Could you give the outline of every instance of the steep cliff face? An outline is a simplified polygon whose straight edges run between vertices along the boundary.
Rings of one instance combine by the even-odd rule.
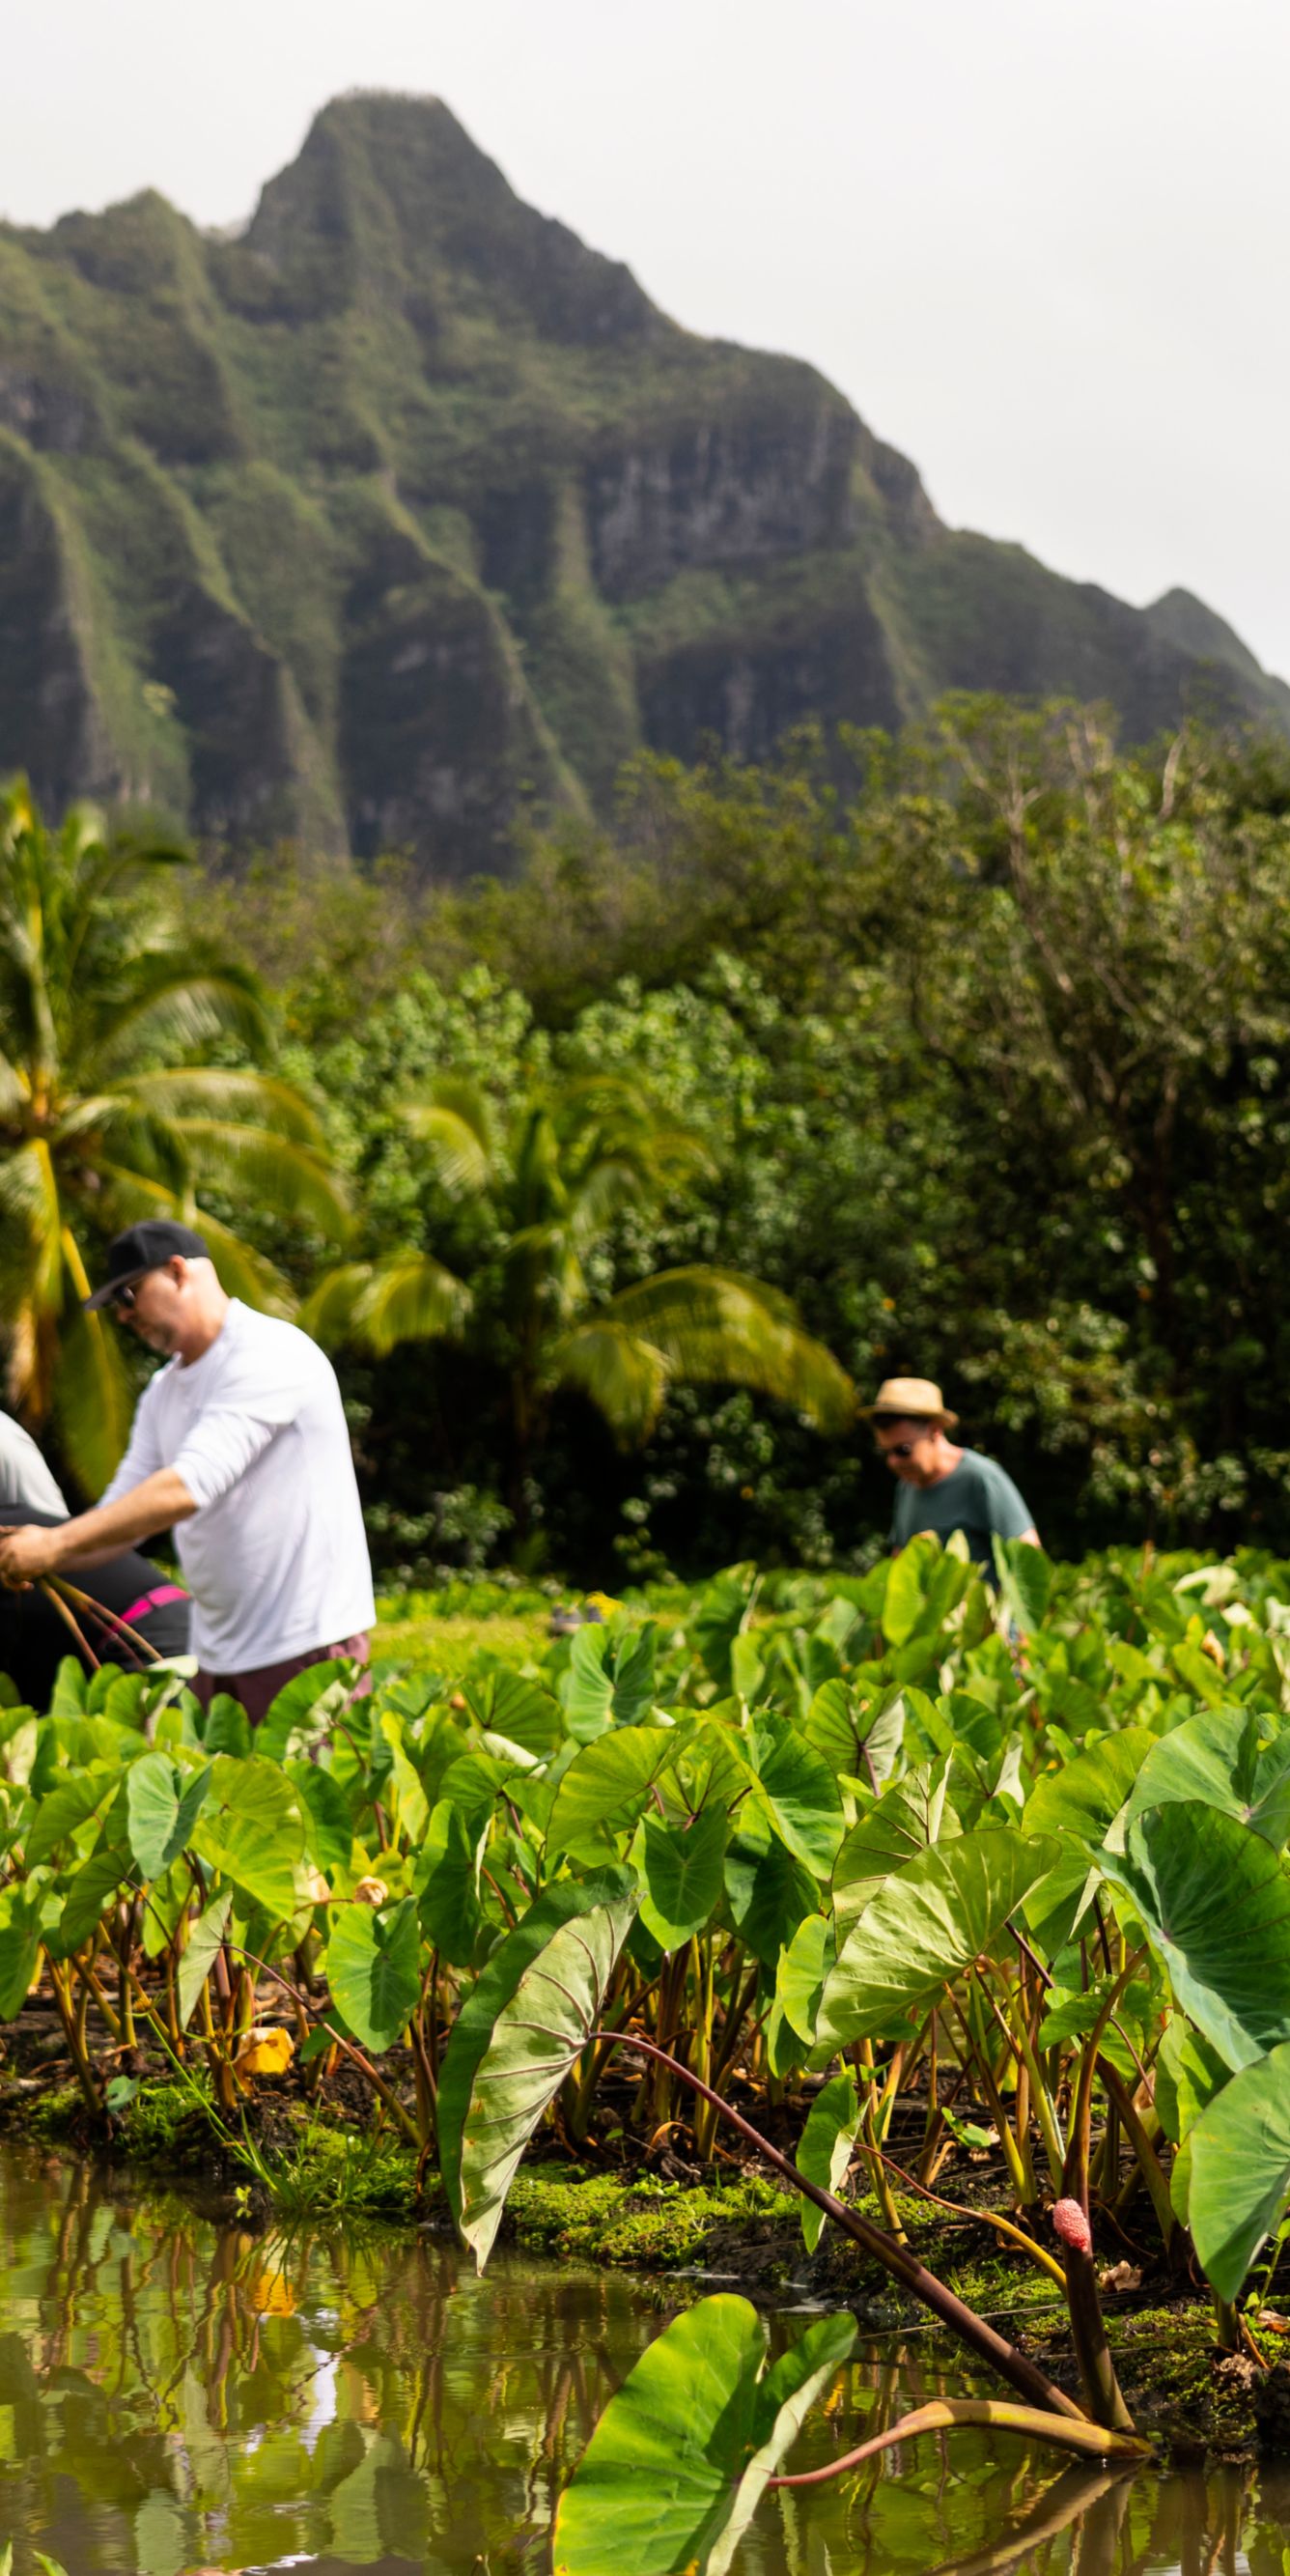
[[[882,444],[809,366],[688,336],[654,308],[628,271],[525,205],[439,102],[360,96],[327,108],[238,241],[205,238],[152,192],[99,216],[69,215],[44,236],[0,227],[0,769],[23,765],[53,807],[83,792],[154,807],[206,837],[240,848],[292,837],[338,853],[404,849],[435,874],[508,867],[522,814],[602,803],[622,759],[643,742],[689,756],[715,741],[739,757],[763,757],[803,717],[895,725],[947,685],[1109,696],[1139,734],[1200,703],[1285,722],[1290,696],[1205,609],[1175,593],[1146,614],[1050,574],[1019,551],[943,529],[910,462]]]

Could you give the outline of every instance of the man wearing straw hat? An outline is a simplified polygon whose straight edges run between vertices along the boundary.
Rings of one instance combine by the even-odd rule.
[[[192,1596],[192,1650],[199,1662],[194,1687],[205,1705],[220,1691],[239,1698],[254,1726],[290,1678],[335,1654],[365,1662],[374,1609],[370,1563],[340,1392],[329,1361],[307,1335],[226,1295],[201,1237],[177,1221],[149,1218],[115,1238],[108,1251],[108,1278],[86,1304],[110,1307],[148,1347],[168,1360],[141,1395],[126,1456],[98,1506],[54,1528],[24,1527],[0,1534],[0,1579],[17,1584],[97,1560],[164,1530],[174,1529],[177,1553]]]
[[[996,1462],[970,1449],[953,1444],[948,1435],[958,1426],[959,1416],[945,1406],[939,1385],[919,1378],[898,1377],[884,1381],[873,1404],[860,1410],[872,1424],[878,1449],[898,1481],[891,1528],[891,1545],[896,1552],[918,1533],[935,1532],[943,1543],[956,1531],[962,1532],[973,1560],[993,1575],[993,1538],[1019,1539],[1038,1546],[1038,1531],[1016,1484]]]

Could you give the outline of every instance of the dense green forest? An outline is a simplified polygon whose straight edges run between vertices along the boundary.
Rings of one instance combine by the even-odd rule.
[[[392,858],[362,877],[278,851],[237,876],[156,870],[149,941],[204,971],[199,1005],[144,1032],[181,1087],[199,1065],[210,1089],[186,1141],[150,1142],[133,1112],[134,1197],[122,1193],[115,1145],[83,1206],[90,1236],[161,1188],[200,1206],[297,1295],[334,1348],[350,1405],[374,1537],[390,1570],[510,1560],[606,1583],[743,1559],[860,1562],[883,1540],[891,1495],[820,1344],[863,1391],[897,1369],[940,1377],[974,1440],[1016,1473],[1050,1549],[1068,1553],[1116,1536],[1290,1545],[1282,1227],[1290,1098],[1290,752],[1271,740],[1195,732],[1129,757],[1093,712],[951,699],[918,731],[790,738],[775,770],[642,759],[624,772],[611,827],[573,822],[531,844],[515,881],[427,891]],[[93,1101],[76,1124],[71,1185],[93,1156]],[[36,1221],[12,1182],[4,1200],[10,1235]]]

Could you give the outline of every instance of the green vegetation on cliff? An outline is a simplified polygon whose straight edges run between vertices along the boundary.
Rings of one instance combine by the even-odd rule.
[[[1210,612],[1177,592],[1145,614],[1049,573],[1020,550],[942,528],[910,464],[872,436],[839,393],[807,365],[694,337],[658,313],[627,271],[524,205],[440,102],[367,95],[327,107],[238,240],[205,237],[153,191],[99,215],[69,214],[44,235],[0,226],[0,768],[24,767],[50,807],[87,792],[160,809],[216,844],[265,845],[287,836],[329,853],[406,849],[433,874],[508,867],[527,815],[603,808],[621,761],[644,744],[691,759],[710,737],[739,758],[761,759],[803,718],[893,726],[949,686],[1109,698],[1137,739],[1204,707],[1285,721],[1287,698]]]

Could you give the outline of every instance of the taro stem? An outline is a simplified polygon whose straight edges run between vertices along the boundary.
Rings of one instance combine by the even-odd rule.
[[[656,2061],[662,2059],[676,2079],[708,2101],[793,2189],[809,2200],[943,2322],[977,2357],[1007,2380],[1027,2404],[1077,2423],[1087,2422],[1079,2407],[1027,2356],[998,2333],[891,2236],[803,2174],[729,2104],[722,2101],[688,2069],[636,2033],[595,2032],[594,2036],[626,2045]]]
[[[1064,2196],[1053,2211],[1054,2225],[1064,2245],[1070,2324],[1088,2405],[1096,2421],[1118,2429],[1131,2429],[1132,2421],[1118,2384],[1100,2305],[1089,2221],[1089,2152],[1093,2085],[1103,2037],[1124,1989],[1143,1956],[1140,1950],[1127,1957],[1119,1975],[1105,1999],[1081,2057],[1064,2178]]]
[[[95,2119],[102,2118],[102,2108],[90,2061],[78,2028],[77,2014],[72,1996],[70,1971],[67,1964],[48,1959],[51,1988],[81,2091],[88,2107]]]
[[[879,2127],[875,2112],[876,2089],[876,2072],[872,2040],[866,2037],[856,2043],[856,2059],[861,2082],[863,2146],[869,2165],[875,2194],[886,2226],[897,2243],[904,2245],[907,2241],[882,2154]]]
[[[79,1654],[87,1661],[91,1669],[96,1672],[101,1668],[99,1659],[94,1653],[77,1622],[67,1602],[53,1583],[44,1578],[37,1578],[37,1585],[71,1633]]]
[[[847,2472],[887,2448],[922,2433],[960,2424],[1012,2431],[1031,2439],[1037,2436],[1080,2455],[1102,2459],[1124,2455],[1148,2456],[1149,2446],[1081,2420],[1055,2424],[1050,2412],[996,2400],[934,2400],[908,2413],[843,2456],[814,2470],[772,2477],[766,2482],[771,2489],[813,2487]]]

